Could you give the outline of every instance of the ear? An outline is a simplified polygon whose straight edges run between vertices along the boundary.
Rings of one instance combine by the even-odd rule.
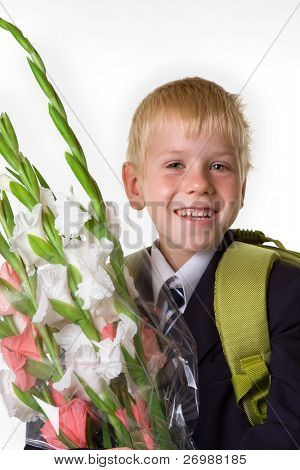
[[[145,201],[143,195],[142,188],[140,184],[140,176],[138,176],[137,172],[134,166],[131,162],[125,162],[122,166],[122,178],[126,193],[131,206],[133,208],[137,210],[142,210],[145,206]]]
[[[244,201],[246,189],[247,182],[247,178],[246,176],[242,185],[242,192],[241,205],[241,209],[244,205]]]

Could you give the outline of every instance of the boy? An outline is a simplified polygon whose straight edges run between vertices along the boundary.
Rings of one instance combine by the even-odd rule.
[[[159,237],[148,250],[153,271],[158,270],[161,276],[153,276],[152,283],[144,277],[143,260],[137,265],[136,254],[129,256],[127,262],[143,300],[149,298],[157,303],[163,282],[177,289],[182,298],[178,306],[197,343],[198,365],[199,417],[193,437],[197,449],[300,449],[300,269],[280,262],[275,262],[270,275],[267,293],[268,322],[272,353],[269,368],[272,378],[267,404],[267,422],[262,425],[251,426],[244,412],[237,407],[229,369],[223,352],[214,318],[214,277],[218,263],[226,249],[234,239],[234,231],[230,229],[244,203],[247,175],[250,168],[250,128],[242,112],[243,106],[238,96],[229,93],[215,83],[196,77],[171,82],[157,88],[144,99],[135,112],[130,130],[127,159],[123,166],[122,176],[128,198],[132,207],[139,211],[146,207],[156,227]]]

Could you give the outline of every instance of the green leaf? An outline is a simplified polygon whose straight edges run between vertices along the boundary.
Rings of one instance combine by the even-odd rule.
[[[2,196],[1,205],[3,210],[3,214],[5,218],[7,229],[8,227],[8,232],[10,236],[12,236],[15,223],[14,222],[14,215],[8,198],[5,191],[2,191]]]
[[[29,358],[27,358],[25,368],[26,372],[33,376],[42,380],[47,380],[53,378],[56,374],[56,369],[52,366],[50,362],[48,360],[48,363],[44,362],[37,361],[33,359]]]
[[[72,321],[70,322],[75,323],[77,322],[83,318],[83,315],[80,309],[74,305],[69,304],[56,299],[53,299],[49,298],[49,300],[53,309],[64,318],[67,320]]]
[[[99,332],[94,325],[90,317],[86,317],[83,311],[79,307],[60,301],[56,299],[49,299],[52,307],[56,312],[69,321],[78,325],[87,338],[93,341],[99,342],[100,340]]]
[[[9,31],[15,38],[24,49],[30,54],[34,61],[40,68],[40,69],[45,71],[45,67],[42,60],[37,52],[26,37],[25,38],[21,30],[11,23],[10,23],[6,21],[2,18],[0,18],[0,27]]]
[[[0,277],[0,292],[14,308],[18,311],[31,318],[35,315],[35,309],[31,302],[29,298],[20,291],[16,289],[10,284],[6,281]]]
[[[11,336],[15,336],[15,334],[13,330],[11,329],[10,325],[7,324],[4,320],[5,319],[1,319],[0,322],[0,339]]]
[[[68,449],[73,450],[78,448],[78,445],[73,442],[72,440],[67,437],[65,433],[60,429],[59,432],[59,440],[64,444],[65,444]]]
[[[121,345],[121,350],[126,363],[126,366],[130,375],[135,383],[140,387],[148,386],[152,386],[151,382],[149,378],[147,370],[143,367],[137,358],[137,357],[133,358],[128,352],[125,347]]]
[[[83,387],[93,403],[96,407],[97,409],[106,413],[114,416],[115,414],[116,408],[112,400],[107,399],[103,400],[102,400],[96,392],[87,384],[83,378],[79,376],[75,371],[74,373],[75,375]]]
[[[29,233],[28,240],[30,245],[35,254],[49,262],[51,264],[60,264],[65,265],[65,260],[50,243],[40,237],[30,234]]]
[[[82,278],[81,274],[79,270],[75,265],[69,264],[67,268],[68,280],[69,285],[72,292],[74,293],[76,292],[78,288],[78,284],[82,282]]]
[[[96,199],[101,198],[100,190],[92,177],[87,169],[78,159],[74,158],[74,156],[67,152],[65,152],[65,157],[68,163],[76,177],[88,195],[92,199]]]
[[[46,383],[42,382],[39,386],[41,395],[43,400],[48,403],[52,405],[54,405],[54,402],[50,391]]]
[[[104,448],[109,449],[110,449],[113,447],[109,431],[108,426],[105,420],[105,416],[103,419],[102,417],[101,425],[102,429],[103,443]]]
[[[37,168],[33,165],[32,165],[33,167],[39,182],[42,187],[46,189],[50,189],[49,185],[47,183]]]
[[[10,185],[10,189],[12,193],[21,203],[27,207],[30,211],[36,206],[37,202],[25,188],[24,186],[16,182],[11,182]]]
[[[34,198],[36,201],[36,203],[38,203],[40,199],[40,190],[38,181],[35,173],[29,161],[26,157],[23,157],[21,161],[21,165],[23,169],[30,184],[30,188],[26,188],[29,190],[30,189],[31,194]]]
[[[79,269],[75,265],[69,264],[68,267],[69,274],[71,275],[77,287],[78,284],[82,282],[82,276]]]
[[[68,145],[70,149],[73,154],[82,164],[82,165],[86,166],[86,162],[84,154],[79,142],[76,137],[73,131],[69,125],[67,121],[53,105],[49,104],[49,112],[52,119],[55,125]]]
[[[9,142],[10,147],[11,147],[15,154],[18,154],[19,150],[19,147],[17,138],[14,129],[10,120],[7,114],[2,112],[0,120],[0,129],[4,136],[7,142]]]
[[[34,398],[34,390],[30,389],[26,391],[22,391],[15,383],[12,384],[14,392],[19,399],[21,401],[26,405],[31,408],[41,413],[47,418],[44,412],[40,406],[38,404]]]
[[[49,208],[47,210],[42,212],[42,217],[43,227],[46,234],[51,244],[54,246],[58,253],[63,253],[63,245],[62,238],[59,233],[55,227],[55,218],[53,214]]]
[[[18,167],[18,158],[15,153],[12,149],[6,142],[3,135],[0,132],[0,152],[9,165],[13,167],[13,169],[17,171]]]
[[[3,206],[2,200],[0,200],[0,222],[2,226],[6,236],[8,239],[11,235],[11,234],[8,227]]]
[[[23,184],[22,179],[19,174],[14,171],[8,167],[5,167],[6,170],[12,175],[22,184]]]
[[[12,315],[5,315],[7,316],[3,316],[3,320],[5,324],[9,327],[13,334],[14,336],[19,335],[19,332],[15,324],[14,319]]]
[[[85,223],[85,227],[99,240],[104,237],[110,239],[112,242],[110,235],[110,234],[107,223],[105,220],[100,222],[101,221],[99,221],[93,217]]]
[[[1,254],[14,270],[18,273],[19,273],[23,270],[23,266],[21,261],[19,257],[15,253],[10,251],[10,246],[0,232],[0,252]]]
[[[149,408],[149,415],[151,427],[153,432],[153,436],[158,442],[159,448],[162,450],[176,450],[177,448],[172,439],[169,430],[167,421],[165,416],[162,410],[161,404],[155,391],[153,389],[152,394],[149,398],[147,403]]]
[[[31,59],[27,58],[28,62],[35,77],[40,86],[45,94],[49,99],[57,111],[67,120],[67,117],[63,106],[55,90],[52,85],[48,80],[45,71],[41,70]]]
[[[104,202],[100,191],[97,184],[88,171],[82,163],[78,160],[72,155],[65,151],[65,157],[67,161],[73,172],[85,191],[91,199],[92,206],[99,220],[102,222],[106,220],[106,211]]]

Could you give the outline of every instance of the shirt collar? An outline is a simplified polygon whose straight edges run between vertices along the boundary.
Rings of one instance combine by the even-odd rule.
[[[205,271],[216,250],[200,251],[194,254],[179,270],[175,272],[166,259],[158,247],[158,240],[155,240],[151,247],[151,256],[152,280],[154,303],[156,304],[161,287],[170,277],[176,275],[179,280],[179,285],[181,284],[183,288],[185,297],[185,306],[187,305],[201,277]],[[173,287],[177,287],[175,283]]]

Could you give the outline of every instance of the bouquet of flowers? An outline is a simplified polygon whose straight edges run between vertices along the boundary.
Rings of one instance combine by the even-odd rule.
[[[64,154],[68,164],[88,196],[87,208],[77,200],[72,189],[68,195],[53,192],[40,173],[21,152],[13,126],[7,114],[3,113],[0,119],[0,152],[7,164],[7,173],[0,175],[1,198],[0,203],[0,253],[5,260],[0,269],[0,351],[6,367],[0,370],[0,393],[10,415],[24,422],[34,422],[28,428],[27,443],[42,448],[60,449],[128,447],[136,449],[164,449],[193,448],[191,435],[198,412],[194,342],[171,297],[165,292],[165,301],[173,309],[176,320],[168,336],[160,330],[162,312],[141,297],[135,286],[134,279],[125,263],[120,241],[120,224],[113,207],[105,203],[95,179],[90,174],[83,150],[69,124],[63,104],[48,80],[44,64],[38,53],[17,27],[0,18],[0,27],[9,31],[29,54],[28,62],[35,77],[49,101],[49,114],[70,149]],[[7,193],[14,196],[26,209],[14,214]],[[151,278],[148,253],[144,253],[144,268]]]

